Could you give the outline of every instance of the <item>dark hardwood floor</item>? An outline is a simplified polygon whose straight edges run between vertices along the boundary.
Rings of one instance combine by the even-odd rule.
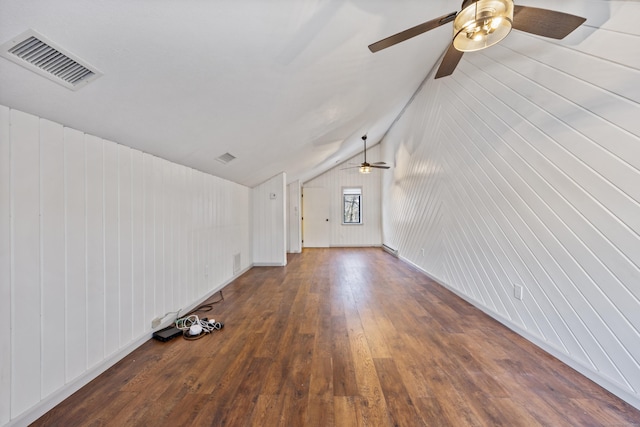
[[[288,267],[254,268],[223,289],[225,300],[203,315],[225,322],[225,328],[194,342],[178,338],[163,344],[152,339],[34,423],[38,426],[343,426],[621,426],[640,425],[640,412],[533,345],[412,268],[379,249],[311,249],[289,257]]]

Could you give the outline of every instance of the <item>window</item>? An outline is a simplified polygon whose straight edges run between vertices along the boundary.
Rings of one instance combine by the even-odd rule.
[[[343,201],[343,224],[362,224],[362,215],[361,202],[362,192],[361,188],[343,188],[343,193],[342,197]]]

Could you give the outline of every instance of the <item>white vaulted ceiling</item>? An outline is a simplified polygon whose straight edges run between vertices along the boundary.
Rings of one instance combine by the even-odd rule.
[[[368,132],[370,145],[377,144],[451,42],[450,24],[373,55],[367,48],[370,43],[440,15],[459,10],[459,0],[423,0],[383,1],[379,0],[179,1],[84,1],[0,0],[0,45],[31,28],[99,70],[104,75],[75,92],[4,59],[0,59],[0,103],[154,155],[252,187],[284,170],[289,181],[310,179],[362,150],[360,136]],[[584,38],[607,20],[605,1],[577,1],[557,2],[533,0],[517,3],[556,9],[590,18],[578,36]],[[237,158],[226,165],[214,159],[228,152]]]

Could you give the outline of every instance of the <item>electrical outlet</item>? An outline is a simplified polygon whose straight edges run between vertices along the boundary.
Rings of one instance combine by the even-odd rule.
[[[421,250],[421,254],[424,258],[425,254],[425,249],[423,248],[419,249]]]
[[[514,297],[519,300],[522,300],[523,296],[523,288],[521,285],[515,284],[514,285]]]

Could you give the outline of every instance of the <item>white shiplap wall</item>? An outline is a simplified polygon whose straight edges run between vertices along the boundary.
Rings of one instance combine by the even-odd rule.
[[[286,250],[290,253],[300,253],[302,249],[301,234],[301,185],[300,181],[295,181],[287,185],[287,239],[288,245]]]
[[[286,177],[286,173],[281,173],[252,189],[252,201],[253,223],[252,233],[253,247],[253,265],[258,266],[283,266],[287,264],[287,226]]]
[[[514,31],[500,44],[481,52],[466,54],[453,76],[435,81],[431,75],[404,114],[383,140],[383,153],[395,159],[394,173],[383,180],[383,231],[386,245],[399,249],[401,257],[423,269],[427,273],[632,404],[640,408],[640,36],[637,25],[630,23],[640,21],[640,2],[607,2],[611,15],[602,29],[582,28],[571,42],[555,42]],[[514,299],[515,284],[525,287],[523,300]]]
[[[250,189],[4,106],[0,106],[0,320],[5,326],[0,329],[0,423],[29,421],[85,383],[149,337],[152,320],[168,312],[191,306],[221,287],[232,278],[234,254],[242,254],[242,271],[250,266]]]
[[[381,175],[391,173],[387,170],[381,169],[372,170],[371,174],[361,174],[353,164],[358,165],[363,161],[363,154],[358,154],[344,163],[337,166],[319,176],[308,181],[303,184],[303,195],[305,188],[325,188],[329,195],[330,217],[330,238],[329,245],[333,247],[347,246],[378,246],[382,245],[381,228]],[[343,187],[362,187],[362,205],[363,225],[342,225],[342,191]],[[380,147],[377,145],[367,149],[367,158],[369,162],[385,161],[389,163],[388,159],[381,157]]]

